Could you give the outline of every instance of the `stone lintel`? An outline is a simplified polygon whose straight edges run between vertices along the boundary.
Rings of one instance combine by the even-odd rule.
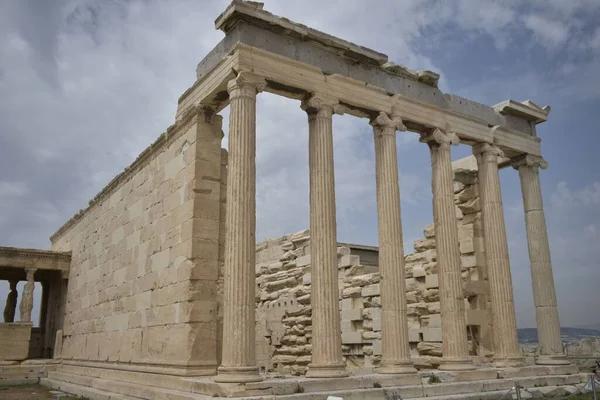
[[[215,21],[215,28],[221,30],[227,34],[240,20],[280,35],[286,35],[300,40],[317,42],[319,46],[323,46],[327,49],[341,56],[347,57],[356,61],[378,65],[382,65],[388,62],[388,56],[384,54],[339,38],[278,16],[263,10],[263,3],[234,0]]]
[[[536,124],[541,123],[546,121],[551,109],[550,106],[540,107],[531,100],[520,102],[513,100],[507,100],[498,104],[493,107],[496,111],[502,114],[513,115],[526,120],[534,122]]]
[[[0,267],[10,267],[14,268],[27,269],[31,268],[43,270],[49,270],[68,271],[70,267],[71,257],[71,252],[60,252],[44,250],[9,247],[0,247]]]

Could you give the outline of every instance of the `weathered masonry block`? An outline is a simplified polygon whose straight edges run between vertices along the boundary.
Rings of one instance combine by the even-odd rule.
[[[71,251],[73,255],[69,276],[63,335],[62,357],[65,362],[73,361],[145,364],[150,368],[169,368],[172,374],[191,375],[214,374],[217,364],[217,317],[219,306],[217,294],[223,243],[222,227],[223,177],[227,155],[221,148],[221,118],[205,108],[194,108],[144,151],[133,164],[117,177],[78,214],[52,236],[53,250]]]

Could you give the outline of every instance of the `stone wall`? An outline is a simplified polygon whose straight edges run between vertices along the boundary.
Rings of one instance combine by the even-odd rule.
[[[564,344],[564,350],[567,358],[583,372],[589,372],[594,369],[598,369],[596,365],[596,361],[600,361],[600,337],[589,337],[584,339],[570,341]],[[521,348],[528,365],[533,365],[535,362],[535,357],[539,356],[539,344],[528,344],[521,346]]]
[[[308,231],[302,231],[279,238],[268,240],[257,245],[257,301],[257,363],[263,370],[282,375],[303,375],[311,359],[311,341],[312,337],[310,296],[311,280],[310,236]],[[349,369],[370,370],[381,361],[381,307],[379,277],[377,262],[377,248],[338,243],[338,266],[340,309],[343,353]],[[455,167],[455,197],[463,273],[468,334],[472,354],[482,363],[489,356],[492,344],[482,232],[476,171]],[[413,360],[418,368],[436,368],[442,355],[441,338],[441,324],[434,227],[430,225],[424,229],[424,237],[414,242],[414,253],[405,256],[410,350]]]
[[[64,342],[62,346],[62,359],[143,364],[171,368],[169,373],[190,375],[214,373],[217,362],[217,282],[219,278],[223,244],[222,210],[226,155],[220,146],[222,136],[221,117],[207,114],[201,109],[194,109],[143,152],[133,164],[117,177],[82,211],[69,221],[52,237],[52,250],[73,251],[68,284],[68,293],[63,326]]]

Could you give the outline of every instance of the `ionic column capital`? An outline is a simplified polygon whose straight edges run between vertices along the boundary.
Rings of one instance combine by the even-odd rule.
[[[230,80],[227,85],[227,90],[231,99],[242,97],[247,97],[254,98],[256,94],[263,91],[266,87],[266,80],[259,76],[242,70],[235,78]]]
[[[310,115],[313,115],[317,117],[331,118],[334,113],[342,116],[345,112],[345,107],[339,104],[339,100],[337,98],[321,93],[313,93],[310,97],[302,101],[301,105],[301,109],[305,111]]]
[[[473,153],[476,157],[480,155],[485,156],[489,156],[504,157],[503,151],[497,146],[493,144],[489,143],[479,143],[474,145],[472,149]]]
[[[548,164],[541,156],[537,156],[528,154],[524,154],[511,159],[511,163],[512,167],[518,170],[521,167],[534,167],[544,169],[548,168]]]
[[[420,142],[429,144],[431,146],[438,146],[442,148],[448,148],[452,145],[456,145],[460,143],[458,136],[452,132],[447,132],[442,130],[438,128],[436,128],[431,131],[427,132],[421,134]]]
[[[396,131],[406,131],[407,129],[402,120],[400,116],[393,115],[390,117],[386,112],[380,112],[377,117],[373,118],[370,122],[370,124],[374,129],[374,134],[379,136],[386,135],[395,135]]]

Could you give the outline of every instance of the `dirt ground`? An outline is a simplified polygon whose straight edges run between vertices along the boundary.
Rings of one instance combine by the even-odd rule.
[[[0,386],[0,400],[55,400],[56,396],[51,394],[52,389],[39,385],[26,385],[24,386],[5,386],[7,387]],[[59,400],[69,400],[82,399],[82,398],[70,396],[62,396]]]

